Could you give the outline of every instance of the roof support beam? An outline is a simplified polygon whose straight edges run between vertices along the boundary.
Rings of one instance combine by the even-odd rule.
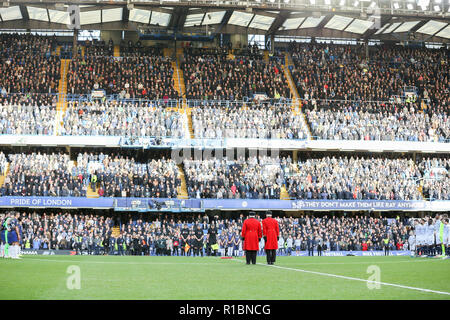
[[[128,23],[129,19],[129,14],[130,12],[127,6],[125,6],[123,7],[122,16],[122,21],[126,23]]]
[[[287,12],[280,12],[282,13],[278,14],[276,18],[267,32],[268,35],[274,34],[284,23],[289,15],[291,14]]]
[[[217,29],[216,32],[216,34],[220,34],[224,26],[228,24],[228,22],[232,15],[233,11],[234,10],[227,10],[223,18],[221,23]]]
[[[363,38],[367,40],[373,36],[379,29],[376,28],[376,26],[373,27],[368,29],[362,36]],[[390,16],[382,15],[381,14],[380,21],[380,29],[384,27],[385,27],[385,25],[389,23],[392,19]]]
[[[26,7],[27,6],[21,5],[19,7],[24,21],[29,21],[29,16],[28,11]]]

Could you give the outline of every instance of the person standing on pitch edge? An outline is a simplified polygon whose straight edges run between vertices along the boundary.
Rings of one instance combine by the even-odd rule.
[[[386,235],[386,238],[383,239],[384,247],[384,254],[385,256],[389,256],[389,235]]]
[[[262,236],[261,224],[255,217],[255,213],[251,211],[248,218],[244,221],[242,229],[241,237],[244,242],[243,250],[245,251],[247,265],[251,263],[256,264],[257,251],[259,250],[259,242]]]
[[[275,263],[276,257],[276,250],[278,249],[279,229],[278,221],[272,218],[272,213],[273,212],[269,211],[266,214],[266,218],[262,222],[264,239],[267,262],[267,264],[272,265]]]

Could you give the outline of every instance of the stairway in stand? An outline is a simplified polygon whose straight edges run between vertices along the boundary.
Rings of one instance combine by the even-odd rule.
[[[56,119],[55,132],[54,134],[57,135],[60,133],[60,126],[63,125],[63,120],[67,107],[67,98],[66,100],[67,92],[67,75],[71,59],[61,59],[60,78],[58,86],[58,99],[56,111],[57,111]]]
[[[179,187],[177,191],[178,193],[177,198],[180,199],[188,199],[187,187],[186,182],[185,176],[182,164],[178,164],[178,171],[181,182],[181,186]]]
[[[289,200],[290,198],[288,193],[284,184],[281,186],[280,199],[281,200]]]
[[[291,92],[291,96],[298,102],[295,106],[296,107],[301,108],[301,104],[300,97],[299,95],[289,67],[293,67],[292,58],[291,60],[290,55],[289,53],[285,53],[285,64],[282,66],[284,71],[285,76],[288,82],[288,86],[289,86]]]
[[[120,57],[120,47],[119,45],[115,45],[114,48],[114,57]]]
[[[264,50],[264,61],[267,63],[269,63],[269,52],[268,50]]]
[[[181,67],[181,63],[183,56],[183,49],[181,48],[177,48],[176,55],[176,60],[172,62],[172,66],[174,70],[174,85],[180,96],[183,100],[183,104],[182,107],[186,109],[187,105],[185,101],[186,97],[186,91],[184,77],[183,73],[180,67]]]
[[[292,105],[292,111],[294,115],[300,115],[303,119],[303,121],[308,132],[308,138],[311,139],[312,137],[311,130],[307,121],[305,114],[301,111],[302,105],[301,99],[300,97],[293,78],[289,67],[294,67],[290,54],[286,52],[285,55],[285,63],[282,67],[290,89],[291,95],[295,101]]]
[[[180,97],[184,98],[186,94],[185,89],[183,74],[181,70],[178,65],[177,61],[172,61],[172,67],[174,71],[173,74],[173,81],[175,90],[177,91]]]
[[[419,193],[422,197],[422,199],[425,199],[423,192],[423,188],[422,181],[421,182],[417,188],[418,188]]]
[[[173,74],[174,88],[179,94],[181,98],[181,105],[179,105],[179,113],[185,113],[187,118],[187,122],[189,133],[190,138],[193,139],[194,137],[192,126],[191,110],[188,106],[186,100],[186,91],[184,77],[183,73],[180,67],[183,56],[183,48],[177,48],[176,53],[176,59],[172,63],[172,67],[174,71]],[[173,49],[169,48],[164,49],[164,56],[173,56]]]
[[[174,49],[170,47],[166,47],[168,48],[163,48],[163,54],[165,58],[174,58],[173,53],[174,53]]]
[[[4,183],[6,177],[9,171],[10,164],[8,162],[6,165],[6,169],[4,175],[1,175],[0,178],[0,187],[2,187]]]
[[[193,129],[192,114],[192,109],[187,107],[186,112],[188,123],[188,127],[191,140],[192,139],[196,138],[195,137]]]
[[[95,192],[94,193],[93,188],[92,190],[90,183],[88,186],[87,192],[87,196],[85,197],[90,198],[99,198],[98,189],[97,187]]]

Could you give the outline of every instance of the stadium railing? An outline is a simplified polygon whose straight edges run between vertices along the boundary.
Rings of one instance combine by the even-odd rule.
[[[386,141],[405,142],[427,142],[446,143],[450,143],[450,138],[448,139],[441,138],[437,139],[434,139],[432,138],[427,141],[411,140],[406,140],[398,138],[394,139],[396,140],[374,140],[368,139],[370,140],[360,139],[355,140],[343,139],[336,139],[338,140],[332,139],[327,139],[325,140],[341,141]],[[311,138],[313,140],[324,140],[321,136],[312,135]]]
[[[271,98],[263,100],[254,100],[246,96],[243,100],[225,100],[221,99],[215,100],[209,100],[187,99],[185,101],[189,107],[195,107],[212,106],[210,105],[225,107],[241,107],[246,106],[250,104],[270,104],[275,106],[280,105],[286,105],[291,106],[296,104],[298,100],[289,98],[271,99]]]
[[[158,106],[172,107],[175,108],[179,106],[179,99],[161,99],[157,100],[144,98],[126,98],[122,97],[118,94],[113,94],[107,95],[102,98],[91,97],[91,94],[67,94],[66,99],[67,102],[76,102],[74,101],[87,102],[100,101],[104,102],[109,101],[116,101],[136,103],[140,104],[147,103],[151,103]]]

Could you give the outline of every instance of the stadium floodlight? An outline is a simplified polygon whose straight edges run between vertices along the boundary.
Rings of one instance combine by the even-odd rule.
[[[331,0],[326,0],[324,1],[326,5],[330,5],[331,4]]]
[[[413,10],[414,7],[413,4],[409,3],[407,5],[407,9],[412,10]]]
[[[441,0],[434,0],[435,4],[441,4]]]
[[[372,9],[376,6],[376,2],[374,1],[373,0],[369,6],[369,8],[373,8]]]
[[[394,9],[398,10],[400,7],[399,3],[398,2],[394,2],[393,5]]]
[[[345,1],[347,0],[340,0],[339,6],[340,4],[340,6],[344,6],[345,5]]]
[[[441,9],[439,5],[435,5],[434,7],[434,11],[438,12],[442,10]]]
[[[356,0],[354,3],[354,7],[358,7],[359,3],[359,0]]]
[[[285,3],[289,3],[290,0],[284,0]]]
[[[315,0],[310,0],[310,4],[313,5],[315,5]]]

